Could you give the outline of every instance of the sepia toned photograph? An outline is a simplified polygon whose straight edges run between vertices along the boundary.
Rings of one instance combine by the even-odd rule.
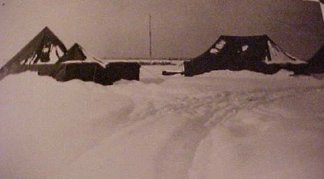
[[[319,179],[324,178],[324,0],[316,0],[54,0],[0,0],[0,179]]]

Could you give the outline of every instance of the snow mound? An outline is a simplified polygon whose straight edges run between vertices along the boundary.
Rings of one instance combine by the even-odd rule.
[[[177,76],[168,78],[152,75],[160,72],[157,67],[151,67],[152,73],[145,73],[140,77],[147,81],[122,81],[112,86],[104,86],[75,80],[65,83],[58,82],[48,77],[40,77],[35,73],[28,72],[17,75],[11,75],[0,82],[0,178],[139,178],[144,179],[163,178],[323,178],[324,154],[324,118],[323,107],[324,87],[321,81],[309,77],[297,78],[287,77],[285,72],[273,77],[245,71],[237,72],[219,71],[188,78]],[[158,84],[154,78],[159,79]]]

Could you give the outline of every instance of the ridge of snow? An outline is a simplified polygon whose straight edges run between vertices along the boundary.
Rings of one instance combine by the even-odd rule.
[[[49,77],[39,77],[35,72],[28,72],[17,75],[11,75],[0,82],[0,178],[66,178],[71,179],[94,178],[139,178],[143,179],[162,178],[187,178],[191,179],[210,178],[322,178],[324,174],[323,166],[324,160],[323,140],[324,122],[323,103],[324,90],[322,82],[306,76],[298,78],[288,77],[285,71],[277,75],[266,75],[244,71],[237,72],[225,71],[217,71],[189,78],[180,76],[164,77],[159,74],[166,66],[149,66],[141,75],[142,81],[125,81],[112,86],[103,86],[78,80],[72,80],[66,83],[60,83]]]

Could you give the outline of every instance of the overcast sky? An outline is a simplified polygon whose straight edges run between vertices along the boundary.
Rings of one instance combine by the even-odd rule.
[[[0,0],[0,50],[1,60],[8,60],[13,56],[43,28],[47,26],[65,43],[68,49],[75,42],[79,43],[92,53],[100,57],[139,57],[148,56],[148,15],[152,14],[153,46],[153,57],[195,57],[207,49],[221,34],[232,35],[252,35],[267,34],[288,52],[300,58],[308,58],[324,43],[324,24],[321,17],[320,8],[317,3],[304,2],[300,0],[96,0]]]

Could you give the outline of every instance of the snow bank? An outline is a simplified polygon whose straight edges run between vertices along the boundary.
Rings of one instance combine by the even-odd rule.
[[[47,77],[40,77],[33,73],[26,73],[8,76],[0,82],[0,178],[139,178],[143,179],[164,178],[323,178],[324,154],[323,142],[324,132],[324,103],[321,99],[324,95],[323,82],[309,77],[292,78],[284,72],[271,76],[244,71],[238,72],[222,71],[209,73],[189,78],[178,76],[165,77],[160,75],[162,66],[144,69],[140,81],[121,81],[114,85],[105,87],[89,82],[82,82],[77,80],[61,83]]]
[[[14,75],[6,77],[0,84],[0,101],[1,105],[0,112],[1,116],[0,125],[0,178],[45,178],[48,176],[54,176],[57,172],[65,167],[69,162],[83,153],[118,128],[125,112],[133,107],[132,101],[111,91],[107,91],[101,86],[91,83],[85,83],[77,80],[66,83],[59,83],[48,77],[40,77],[33,73],[26,73],[19,75]]]
[[[264,99],[261,106],[241,110],[234,116],[213,126],[208,136],[199,145],[190,173],[191,178],[277,178],[322,178],[324,175],[323,168],[324,160],[322,156],[324,155],[323,138],[324,133],[323,112],[323,103],[317,96],[324,96],[324,92],[322,89],[318,91],[306,92],[301,95],[295,94],[290,97],[286,97],[288,93],[283,96],[277,97],[285,99],[277,99],[273,102],[267,103]]]

